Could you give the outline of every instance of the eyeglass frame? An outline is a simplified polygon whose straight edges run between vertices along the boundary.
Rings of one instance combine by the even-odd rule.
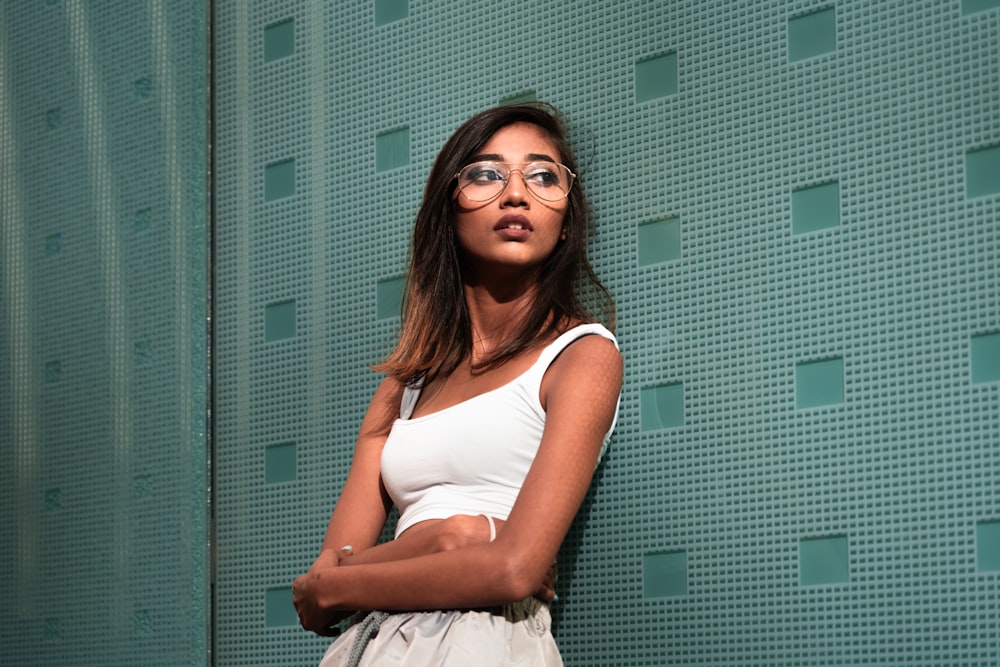
[[[511,175],[516,172],[520,174],[527,190],[534,197],[540,201],[549,203],[567,199],[577,179],[577,175],[567,166],[561,163],[550,160],[534,160],[530,162],[516,163],[508,163],[495,160],[478,160],[467,164],[452,176],[456,180],[458,191],[465,195],[468,200],[478,203],[487,203],[502,195],[509,185]],[[487,199],[481,200],[472,199],[463,189],[459,178],[463,171],[474,165],[480,164],[491,165],[500,165],[508,171],[503,181],[503,185],[497,193]],[[525,177],[523,168],[534,164],[551,164],[562,168],[569,176],[569,186],[559,199],[546,199],[539,196],[529,184]],[[523,169],[515,169],[511,166],[519,166]]]

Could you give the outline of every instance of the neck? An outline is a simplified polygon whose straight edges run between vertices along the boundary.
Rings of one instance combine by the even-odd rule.
[[[508,293],[505,289],[502,293],[480,286],[467,284],[464,289],[473,340],[473,348],[472,359],[473,363],[487,356],[509,339],[523,323],[535,295],[534,288],[516,293]]]

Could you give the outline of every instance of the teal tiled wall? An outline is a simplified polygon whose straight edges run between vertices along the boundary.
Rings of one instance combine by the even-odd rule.
[[[598,221],[592,257],[618,301],[627,377],[618,432],[562,553],[555,634],[569,665],[996,665],[1000,660],[997,547],[1000,413],[996,339],[1000,330],[1000,182],[996,178],[1000,6],[992,0],[832,0],[545,2],[222,0],[216,3],[218,483],[217,665],[314,664],[327,643],[296,628],[287,608],[287,586],[313,559],[348,464],[359,419],[377,380],[366,368],[387,350],[395,330],[410,225],[435,151],[463,118],[506,99],[543,99],[562,107],[571,121]],[[56,95],[37,106],[38,131],[58,133],[73,123],[70,102]],[[294,302],[294,335],[268,341],[268,305]],[[294,163],[294,178],[274,180],[288,196],[268,197],[267,169]],[[48,244],[58,257],[74,250],[69,232]],[[65,379],[72,359],[52,354],[39,363],[59,362]],[[66,634],[56,618],[47,631]]]
[[[286,585],[314,555],[374,378],[364,369],[391,341],[409,224],[433,153],[463,117],[501,100],[541,98],[564,107],[577,132],[598,217],[595,264],[618,298],[628,373],[619,432],[564,551],[556,633],[569,665],[862,663],[985,664],[997,663],[997,411],[998,249],[996,2],[760,2],[749,13],[732,3],[335,3],[273,1],[217,3],[218,147],[218,664],[311,664],[324,644],[295,628]],[[3,334],[0,408],[3,540],[3,656],[20,664],[125,664],[154,654],[171,665],[206,661],[205,444],[205,9],[202,3],[107,4],[49,0],[0,4],[0,158]],[[502,57],[469,59],[470,48],[490,43],[500,18],[509,26]]]
[[[139,2],[1,1],[0,6],[0,522],[0,663],[14,666],[207,665],[209,660],[209,579],[207,491],[207,261],[208,247],[207,34],[208,3],[199,0]]]

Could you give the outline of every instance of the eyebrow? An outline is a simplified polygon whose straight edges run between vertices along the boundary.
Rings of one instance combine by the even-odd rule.
[[[480,154],[472,157],[471,161],[475,162],[480,161],[486,161],[503,162],[505,161],[502,155],[498,154]],[[555,159],[547,154],[538,154],[533,153],[525,155],[527,162],[538,161],[559,162]]]

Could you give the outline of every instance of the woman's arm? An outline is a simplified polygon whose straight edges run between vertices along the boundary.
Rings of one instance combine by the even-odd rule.
[[[331,516],[320,553],[305,576],[336,569],[347,554],[341,547],[349,545],[358,550],[365,550],[375,545],[385,524],[391,503],[381,483],[380,468],[381,451],[398,411],[403,388],[398,381],[387,379],[382,381],[374,394],[361,424],[348,476]],[[348,614],[341,610],[328,609],[324,614],[312,613],[308,619],[302,618],[303,626],[320,634],[327,634],[330,627]],[[293,592],[298,598],[299,588],[293,584]]]
[[[352,549],[342,551],[339,565],[363,565],[401,560],[490,542],[502,531],[505,521],[495,518],[488,518],[484,515],[455,515],[446,519],[424,521],[412,527],[397,539],[381,544],[356,554]],[[546,603],[556,600],[555,584],[557,565],[554,561],[547,570],[541,586],[532,596]]]
[[[566,347],[546,373],[540,395],[547,414],[544,434],[535,459],[508,520],[494,542],[388,562],[312,570],[296,581],[300,614],[305,619],[337,609],[441,609],[479,607],[523,599],[538,590],[589,487],[603,438],[613,419],[622,380],[621,356],[611,342],[599,336],[587,336]]]
[[[386,520],[391,502],[381,483],[381,452],[392,424],[398,413],[403,387],[396,380],[384,379],[373,396],[360,427],[349,473],[331,516],[322,546],[321,552],[335,552],[345,545],[351,544],[357,549],[364,549],[374,545],[380,536]]]
[[[423,521],[413,526],[395,539],[361,551],[351,549],[348,553],[342,555],[340,563],[344,565],[362,565],[408,559],[421,556],[490,542],[490,520],[483,515],[456,515],[445,519]],[[505,523],[498,519],[493,519],[494,524],[498,529]]]

